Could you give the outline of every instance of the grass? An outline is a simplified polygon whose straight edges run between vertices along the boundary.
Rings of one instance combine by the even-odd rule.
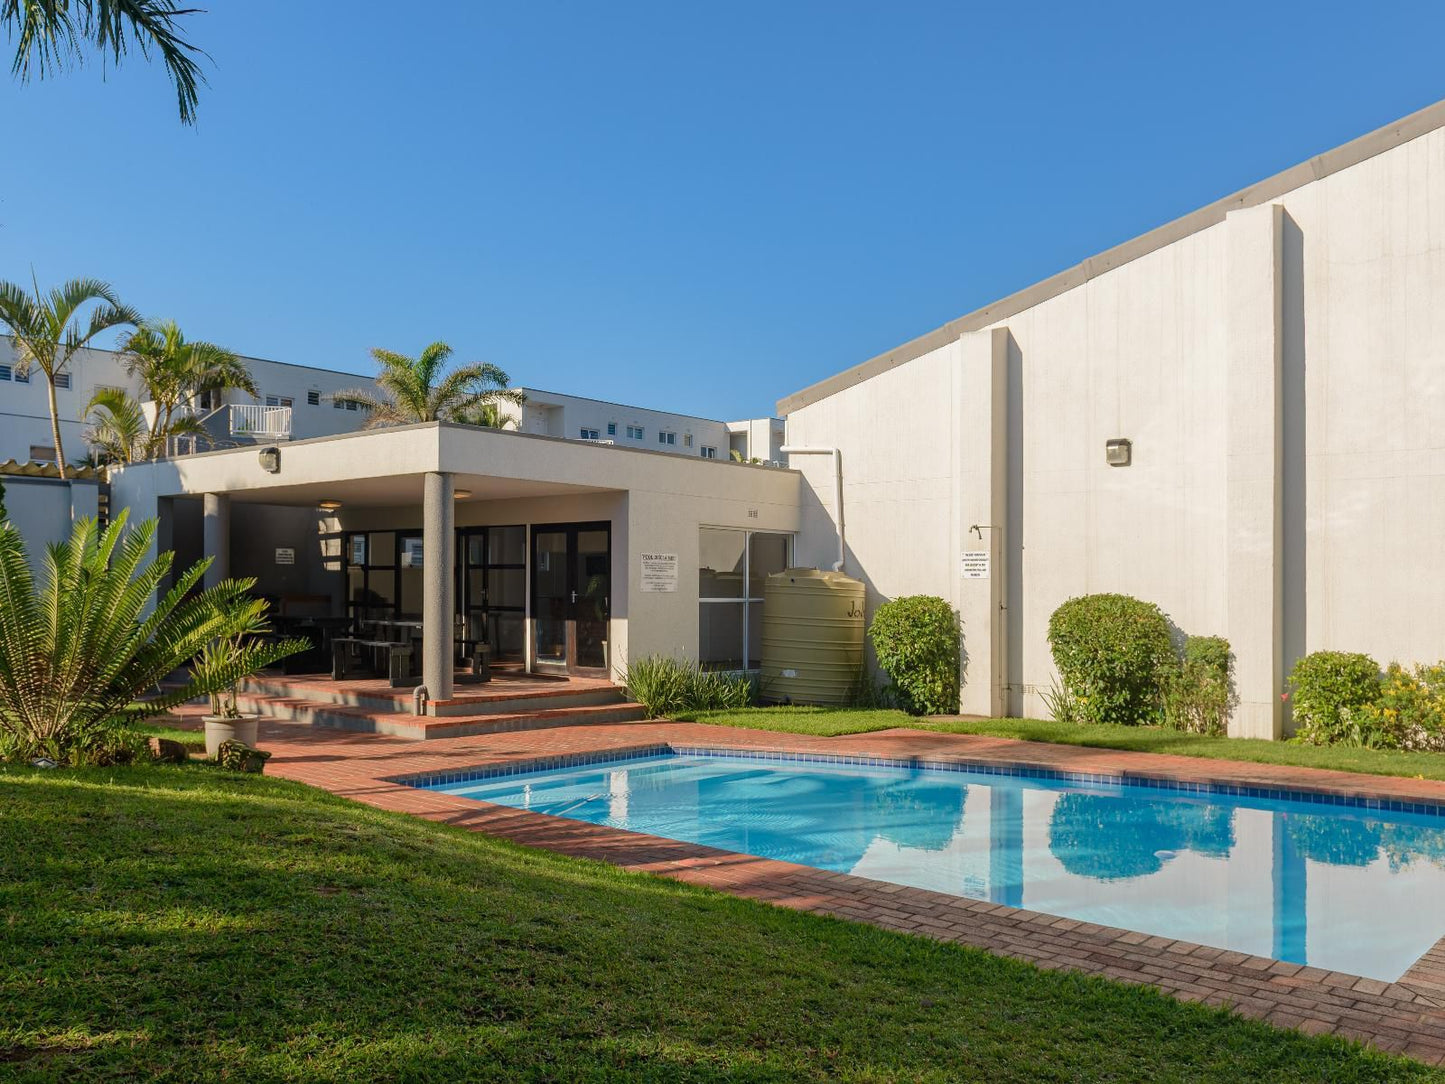
[[[973,734],[1059,744],[1149,752],[1406,777],[1445,780],[1445,754],[1357,748],[1305,746],[1287,742],[1233,738],[1215,738],[1162,728],[1113,725],[1083,725],[1026,719],[960,720],[911,717],[899,711],[809,707],[765,707],[730,711],[699,712],[681,717],[686,720],[720,725],[828,736],[868,732],[902,726],[947,733]]]
[[[205,740],[204,732],[200,730],[174,728],[159,724],[146,724],[134,728],[139,732],[148,737],[157,737],[177,741],[186,747],[194,756],[198,750],[204,752]]]
[[[73,770],[0,769],[0,1005],[0,1079],[40,1081],[193,1080],[942,1081],[1403,1081],[1443,1079],[1431,1069],[1328,1037],[1312,1038],[1100,979],[1043,971],[981,952],[763,905],[598,864],[527,850],[473,833],[368,808],[281,780],[194,767]]]

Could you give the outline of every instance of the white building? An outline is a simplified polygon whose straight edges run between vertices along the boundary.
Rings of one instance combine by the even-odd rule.
[[[784,427],[781,419],[771,418],[728,423],[694,416],[658,411],[634,406],[524,387],[517,389],[527,397],[521,407],[505,407],[503,411],[516,418],[520,432],[568,438],[716,459],[729,459],[735,451],[744,461],[779,462]]]
[[[319,597],[334,612],[422,616],[431,696],[446,693],[457,628],[536,669],[615,674],[627,659],[655,651],[730,667],[756,664],[762,577],[785,564],[832,566],[844,535],[843,570],[867,583],[869,616],[880,600],[919,592],[948,598],[962,617],[964,712],[1041,715],[1055,674],[1045,635],[1050,613],[1069,596],[1115,590],[1158,603],[1184,633],[1225,635],[1233,646],[1238,702],[1231,733],[1278,738],[1286,725],[1285,673],[1300,654],[1332,647],[1410,663],[1445,658],[1445,139],[1444,102],[1192,213],[783,400],[787,445],[772,421],[733,425],[529,390],[519,433],[435,423],[299,441],[267,453],[237,448],[126,468],[113,478],[111,501],[158,518],[181,559],[215,553],[219,570],[257,576],[267,594]],[[793,455],[789,470],[728,462],[727,451],[769,462],[786,448],[826,454]]]

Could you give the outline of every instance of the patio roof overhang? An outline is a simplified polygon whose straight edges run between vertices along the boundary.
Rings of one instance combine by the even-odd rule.
[[[271,445],[226,449],[131,466],[116,473],[122,489],[137,489],[156,499],[226,493],[233,502],[305,506],[332,499],[354,506],[378,507],[420,502],[426,474],[450,473],[455,487],[470,491],[469,501],[663,488],[689,492],[745,489],[763,467],[536,435],[433,422]]]

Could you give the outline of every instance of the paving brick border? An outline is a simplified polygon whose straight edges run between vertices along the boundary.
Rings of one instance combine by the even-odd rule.
[[[830,739],[680,723],[638,723],[509,732],[422,742],[265,721],[261,743],[274,754],[267,770],[362,802],[577,857],[596,859],[778,905],[976,947],[1052,969],[1067,969],[1157,988],[1183,1000],[1230,1006],[1244,1015],[1308,1033],[1335,1033],[1436,1064],[1445,1064],[1445,939],[1435,945],[1398,982],[1391,983],[929,891],[469,800],[396,782],[396,778],[481,766],[520,765],[553,756],[625,752],[663,745],[945,760],[1123,777],[1308,790],[1381,802],[1445,803],[1445,784],[1429,781],[1024,742],[900,729]]]

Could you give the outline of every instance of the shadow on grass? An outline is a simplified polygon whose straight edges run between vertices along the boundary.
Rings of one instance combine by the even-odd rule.
[[[0,942],[0,1070],[40,1079],[322,1079],[913,1080],[1316,1079],[1428,1079],[1427,1070],[1331,1039],[1313,1039],[1097,979],[1048,972],[967,949],[775,908],[356,805],[282,780],[148,768],[41,773],[0,769],[0,912],[7,934]]]

